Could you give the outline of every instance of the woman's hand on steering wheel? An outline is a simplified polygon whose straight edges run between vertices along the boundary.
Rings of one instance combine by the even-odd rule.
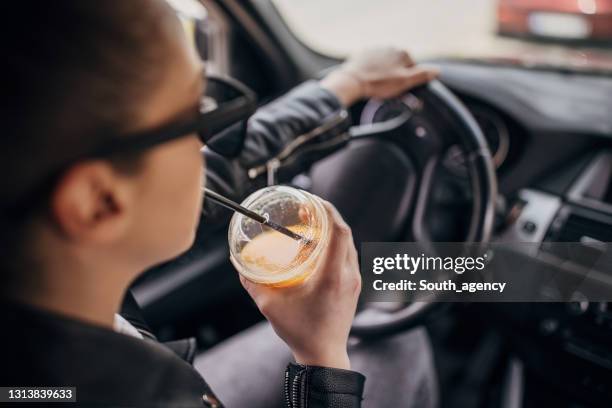
[[[321,85],[335,94],[343,105],[348,107],[359,100],[370,98],[385,99],[395,97],[413,88],[428,82],[438,76],[439,71],[435,69],[417,66],[406,51],[394,48],[379,48],[357,53],[321,80]]]

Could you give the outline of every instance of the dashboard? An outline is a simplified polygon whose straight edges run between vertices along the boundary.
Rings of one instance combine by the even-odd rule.
[[[539,249],[530,256],[547,256],[567,268],[581,267],[569,262],[565,254],[556,250],[555,242],[573,242],[596,249],[609,258],[612,239],[612,115],[608,112],[612,106],[612,78],[600,76],[584,76],[566,72],[556,72],[441,61],[444,82],[459,95],[478,120],[491,146],[492,153],[501,159],[496,163],[501,196],[500,221],[495,237],[496,242],[533,242]],[[612,303],[580,297],[579,292],[572,303],[495,304],[491,306],[501,318],[500,329],[508,335],[527,370],[540,381],[581,401],[591,402],[596,405],[611,399],[612,379]],[[603,263],[610,266],[597,271],[607,286],[612,284],[612,265]]]

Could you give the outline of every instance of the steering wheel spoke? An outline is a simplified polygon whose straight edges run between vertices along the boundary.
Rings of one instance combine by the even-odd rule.
[[[412,207],[412,212],[411,221],[403,238],[403,241],[418,242],[424,245],[429,245],[431,239],[425,226],[426,212],[430,199],[431,192],[441,156],[440,154],[434,154],[423,161],[422,165],[417,167],[419,173],[416,184]]]

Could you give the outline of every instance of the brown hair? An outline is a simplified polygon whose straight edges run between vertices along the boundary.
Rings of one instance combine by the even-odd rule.
[[[68,160],[75,158],[102,142],[104,138],[116,135],[129,128],[156,80],[167,55],[164,41],[169,30],[174,30],[176,22],[169,19],[170,9],[164,0],[73,0],[35,1],[22,0],[5,2],[0,7],[4,18],[0,30],[0,48],[5,55],[1,98],[0,165],[0,268],[5,269],[12,260],[21,258],[18,253],[24,252],[25,228],[28,218],[17,220],[8,209],[39,185],[50,184],[48,175]],[[123,165],[134,161],[119,160]]]

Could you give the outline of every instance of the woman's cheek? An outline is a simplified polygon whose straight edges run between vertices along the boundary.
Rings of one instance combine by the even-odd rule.
[[[174,164],[179,173],[174,176],[180,178],[173,181],[173,194],[170,194],[169,207],[166,209],[168,217],[175,221],[174,231],[177,235],[177,239],[183,243],[180,244],[182,250],[188,249],[193,242],[201,216],[203,201],[203,186],[205,181],[204,162],[203,154],[199,150],[199,143],[194,140],[184,139],[182,147],[178,155],[174,156]]]

